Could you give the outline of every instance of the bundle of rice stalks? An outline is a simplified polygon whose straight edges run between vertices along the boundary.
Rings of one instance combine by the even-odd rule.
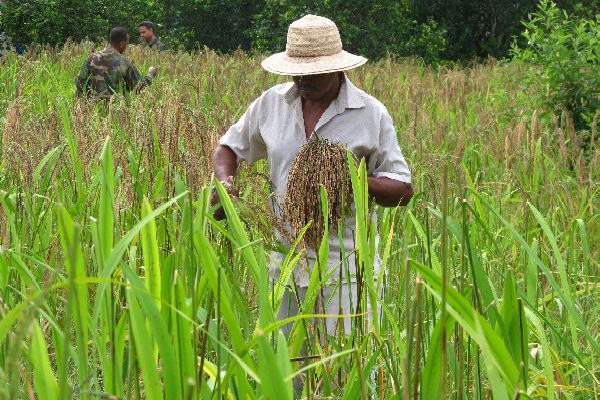
[[[330,227],[337,227],[338,221],[342,220],[351,211],[351,180],[347,164],[346,153],[347,149],[339,143],[332,143],[314,135],[300,150],[294,161],[289,174],[287,190],[283,205],[283,212],[284,220],[290,224],[291,234],[295,237],[311,220],[312,222],[303,239],[305,245],[310,248],[316,249],[319,245],[324,233],[324,222],[320,192],[321,183],[327,192],[328,202],[328,223]]]

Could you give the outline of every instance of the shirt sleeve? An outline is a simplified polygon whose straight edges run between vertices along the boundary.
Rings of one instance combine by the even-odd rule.
[[[260,121],[261,109],[265,101],[265,93],[251,104],[239,120],[233,125],[229,129],[221,138],[219,144],[227,146],[237,155],[237,162],[244,161],[250,164],[267,157],[267,148],[260,131]]]
[[[90,57],[87,57],[80,69],[79,73],[76,78],[74,82],[77,88],[77,92],[80,94],[86,93],[88,89],[88,82],[90,75]]]
[[[126,87],[128,91],[134,90],[136,94],[140,93],[143,89],[151,85],[154,75],[150,72],[143,78],[134,65],[130,63],[127,69],[126,82]]]
[[[384,177],[407,183],[411,183],[411,174],[407,164],[399,146],[397,134],[390,115],[384,107],[384,111],[381,115],[379,144],[377,152],[370,157],[369,164],[369,170],[372,170],[372,176],[376,178],[380,177]]]

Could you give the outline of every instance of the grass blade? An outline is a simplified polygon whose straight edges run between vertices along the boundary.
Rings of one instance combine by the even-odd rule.
[[[45,341],[43,332],[37,322],[32,322],[32,329],[33,327],[31,346],[30,359],[33,369],[34,382],[38,395],[50,400],[59,399],[59,389],[56,378],[53,372],[48,354],[48,347]]]

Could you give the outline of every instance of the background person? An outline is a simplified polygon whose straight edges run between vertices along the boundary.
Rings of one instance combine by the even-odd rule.
[[[165,49],[164,45],[159,41],[155,34],[155,28],[153,23],[149,21],[144,21],[139,24],[139,30],[140,36],[142,40],[142,48],[150,48],[161,51]]]
[[[78,75],[75,80],[78,94],[94,95],[103,100],[108,100],[116,93],[126,93],[132,91],[138,93],[144,88],[151,85],[153,79],[157,73],[157,67],[150,67],[147,75],[142,77],[135,66],[122,55],[129,43],[129,36],[125,28],[117,27],[111,30],[109,37],[109,46],[101,51],[90,54],[83,64]]]

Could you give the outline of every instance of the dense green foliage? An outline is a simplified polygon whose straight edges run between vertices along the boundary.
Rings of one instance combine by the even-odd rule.
[[[540,4],[538,12],[532,14],[525,24],[526,30],[522,35],[528,44],[524,48],[513,46],[511,53],[528,71],[520,81],[528,93],[520,97],[522,104],[528,104],[535,108],[539,108],[555,115],[559,115],[566,110],[572,118],[573,129],[579,134],[580,146],[589,149],[590,145],[591,133],[595,131],[596,139],[600,136],[600,124],[597,114],[600,108],[600,13],[595,20],[574,20],[549,1],[545,0]]]
[[[432,19],[447,32],[446,39],[447,46],[440,56],[445,59],[456,60],[470,60],[476,58],[485,58],[489,57],[502,58],[506,57],[515,36],[519,36],[524,29],[521,21],[527,19],[528,14],[535,11],[538,0],[408,0],[413,18],[422,23]],[[556,6],[579,18],[591,19],[600,11],[597,0],[586,0],[574,2],[570,0],[555,0]]]
[[[411,56],[420,57],[430,64],[439,60],[440,51],[444,49],[445,43],[444,31],[439,29],[434,21],[426,21],[422,24],[418,24],[410,18],[407,6],[402,2],[391,0],[365,1],[361,0],[300,0],[267,0],[265,9],[254,18],[257,33],[252,44],[255,49],[267,53],[280,51],[285,48],[285,32],[290,23],[308,13],[324,16],[334,20],[338,26],[346,50],[373,59],[378,59],[389,53],[399,56]]]
[[[69,37],[76,41],[88,38],[94,41],[105,39],[113,26],[121,25],[131,31],[132,37],[137,36],[137,23],[143,20],[152,20],[156,25],[161,41],[171,49],[182,48],[189,50],[205,46],[224,53],[240,48],[246,51],[257,50],[263,52],[281,51],[284,47],[286,30],[289,23],[310,12],[331,18],[338,24],[347,50],[377,60],[388,55],[421,57],[426,63],[437,64],[445,60],[465,60],[506,57],[513,38],[523,32],[521,21],[527,18],[528,13],[535,11],[537,0],[454,0],[450,1],[428,0],[296,0],[181,0],[109,0],[4,0],[0,20],[0,31],[12,37],[13,41],[27,46],[33,43],[54,45],[64,43]],[[593,19],[595,14],[600,11],[596,0],[582,0],[576,3],[566,0],[558,0],[557,4],[575,18]]]
[[[118,0],[81,1],[69,0],[3,0],[0,10],[0,31],[12,38],[13,43],[27,46],[33,43],[55,45],[63,43],[69,38],[78,41],[87,38],[91,40],[107,40],[110,29],[115,26],[124,25],[133,32],[137,32],[137,26],[136,19],[147,10],[152,14],[148,17],[158,17],[158,13],[154,11],[153,3],[142,0],[134,0],[130,1]]]

